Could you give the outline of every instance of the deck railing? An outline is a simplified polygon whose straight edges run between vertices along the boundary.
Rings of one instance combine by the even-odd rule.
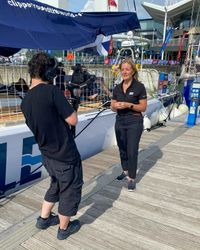
[[[23,65],[1,65],[0,68],[0,126],[3,126],[24,121],[24,118],[21,112],[20,106],[22,99],[25,95],[27,91],[24,91],[24,82],[20,82],[19,79],[24,79],[28,86],[30,82],[30,78],[28,73],[27,66]],[[91,84],[89,92],[87,87],[81,89],[80,95],[78,99],[80,100],[78,112],[84,112],[88,110],[100,108],[103,103],[108,100],[113,88],[113,75],[110,67],[94,66],[96,67],[88,66],[88,71],[91,75],[95,75],[95,78]],[[71,66],[66,66],[64,70],[66,74],[66,81],[64,82],[57,83],[57,86],[61,88],[66,96],[70,101],[72,103],[73,98],[69,98],[69,94],[68,90],[71,84],[69,75],[71,74]]]

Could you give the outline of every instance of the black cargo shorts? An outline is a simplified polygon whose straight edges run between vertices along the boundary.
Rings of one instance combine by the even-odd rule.
[[[43,163],[45,167],[51,178],[50,186],[45,195],[44,199],[48,202],[59,202],[58,207],[58,211],[61,215],[68,216],[72,216],[76,215],[81,199],[83,180],[82,165],[80,157],[76,161],[69,163],[62,162],[52,159],[43,156]]]

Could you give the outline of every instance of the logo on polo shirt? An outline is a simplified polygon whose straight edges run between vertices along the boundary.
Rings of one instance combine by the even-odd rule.
[[[129,95],[134,95],[134,92],[129,92]]]

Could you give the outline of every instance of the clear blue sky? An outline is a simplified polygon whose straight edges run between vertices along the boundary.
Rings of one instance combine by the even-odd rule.
[[[168,2],[174,2],[170,0],[135,0],[136,6],[138,16],[141,20],[141,18],[146,18],[150,16],[148,14],[141,5],[142,2],[148,2],[157,4],[165,6],[164,5]],[[68,10],[73,12],[77,12],[81,10],[83,10],[82,9],[87,1],[88,0],[68,0],[69,8]],[[134,0],[129,0],[130,5],[132,5],[134,1]],[[100,1],[102,0],[98,0]],[[178,0],[177,1],[178,3]]]

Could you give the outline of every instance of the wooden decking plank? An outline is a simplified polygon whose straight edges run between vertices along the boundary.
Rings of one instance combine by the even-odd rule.
[[[71,237],[72,238],[78,242],[83,248],[84,249],[99,249],[99,250],[103,249],[107,250],[108,249],[114,249],[112,250],[119,248],[119,246],[122,246],[127,249],[131,249],[130,247],[130,243],[127,241],[125,237],[118,237],[118,233],[117,235],[110,233],[110,231],[106,224],[104,226],[104,223],[99,223],[97,227],[92,223],[93,224],[88,224],[88,222],[92,219],[86,215],[82,220],[83,225],[78,234]]]
[[[130,217],[127,220],[126,215],[123,211],[122,215],[120,210],[115,209],[117,208],[111,208],[107,209],[105,213],[102,213],[101,208],[98,206],[93,205],[87,212],[79,218],[83,221],[88,221],[92,223],[86,226],[90,226],[98,228],[97,229],[105,232],[111,236],[112,242],[115,242],[115,237],[118,237],[121,241],[115,249],[143,249],[147,250],[151,249],[158,250],[162,249],[171,250],[175,248],[161,243],[156,240],[153,240],[143,235],[138,233],[135,229],[134,219],[133,221]],[[124,239],[129,246],[124,245]]]
[[[17,245],[16,247],[15,245],[15,250],[25,250],[27,249],[21,246],[22,245]]]
[[[191,136],[200,137],[200,131],[199,126],[200,124],[199,124],[196,126],[192,127],[192,129],[190,129],[187,131],[186,131],[185,135],[187,135]]]
[[[4,238],[0,240],[0,243],[1,249],[6,250],[14,250],[17,245],[22,245],[20,244],[28,239],[26,238],[30,238],[31,237],[39,231],[35,226],[35,220],[33,220],[31,221],[23,226],[24,227],[17,228],[19,229],[14,231],[16,232],[12,233],[12,238],[9,237],[8,240],[5,236]]]
[[[149,219],[167,226],[169,226],[196,236],[200,238],[200,222],[195,219],[189,216],[184,215],[184,216],[180,214],[173,211],[169,211],[168,209],[156,207],[144,202],[136,200],[131,199],[127,199],[127,197],[124,197],[120,195],[117,200],[113,200],[101,195],[101,194],[97,193],[92,197],[93,199],[96,207],[101,207],[103,202],[104,204],[104,208],[105,206],[109,207],[111,206],[116,207],[124,211],[124,213],[132,213],[136,215],[144,218]],[[129,192],[129,196],[133,195],[131,194],[133,193]]]
[[[187,168],[188,163],[186,161],[185,166],[186,166],[184,169],[182,166],[180,170],[177,165],[175,166],[171,166],[167,164],[160,164],[160,162],[158,160],[155,164],[154,162],[153,168],[151,168],[151,172],[150,173],[151,175],[156,174],[156,176],[159,175],[165,175],[163,176],[167,179],[170,179],[170,181],[176,180],[187,183],[186,185],[190,185],[195,187],[199,187],[200,185],[199,179],[200,169],[198,172],[198,170],[193,172],[192,170],[192,166],[190,169],[187,169]],[[149,169],[149,167],[152,162],[145,161],[145,165],[142,166],[144,167],[140,167],[139,171],[140,173],[145,172]]]
[[[39,196],[41,197],[36,196],[32,194],[30,193],[32,192],[25,192],[21,194],[18,194],[15,200],[15,202],[21,205],[22,205],[27,208],[31,209],[33,211],[37,211],[41,206],[41,202],[43,201],[43,197]]]
[[[199,237],[187,233],[172,227],[164,225],[160,223],[147,218],[141,217],[134,214],[130,209],[130,212],[125,212],[120,208],[116,206],[108,208],[104,214],[99,211],[106,209],[104,205],[95,203],[86,215],[85,213],[81,218],[82,221],[88,213],[93,217],[93,222],[91,218],[90,220],[93,226],[99,220],[99,226],[101,229],[103,224],[110,223],[110,229],[105,230],[110,232],[114,235],[118,235],[121,237],[130,238],[129,242],[134,250],[135,243],[138,235],[139,236],[144,239],[141,245],[141,249],[145,246],[144,242],[148,242],[149,239],[152,245],[147,247],[147,249],[157,249],[155,245],[158,245],[158,249],[163,249],[168,246],[172,248],[189,250],[192,244],[193,249],[197,249],[199,245]],[[125,234],[128,232],[134,234],[133,236],[129,235],[129,237]],[[134,242],[131,242],[131,238],[134,238]],[[119,232],[115,232],[113,228],[117,228],[115,229]],[[126,206],[126,201],[124,201],[124,206]],[[101,216],[98,215],[101,214]]]
[[[161,152],[160,150],[161,155],[158,155],[157,152],[152,153],[147,159],[153,161],[162,161],[164,163],[168,163],[168,162],[175,165],[179,163],[179,164],[183,164],[188,161],[191,164],[188,164],[188,166],[192,166],[194,164],[195,166],[199,166],[199,156],[194,156],[196,157],[186,154],[188,153],[182,154],[177,154],[177,152],[175,151],[168,150],[164,149],[163,148]]]
[[[183,163],[180,163],[179,159],[173,159],[173,161],[169,162],[170,161],[163,158],[156,160],[156,161],[150,157],[147,158],[147,159],[142,162],[138,164],[138,168],[149,169],[149,165],[150,166],[153,164],[159,163],[159,166],[161,169],[163,165],[163,168],[171,167],[179,169],[180,172],[180,169],[185,169],[191,171],[195,174],[199,174],[200,170],[199,165],[200,157],[197,158],[198,162],[193,162],[192,161],[192,157],[189,157],[189,160],[188,158],[186,163],[186,161],[183,161]],[[157,166],[155,165],[154,167],[158,167],[158,164]],[[176,158],[180,158],[179,156]],[[190,163],[192,162],[192,164]]]
[[[1,218],[3,218],[7,221],[12,224],[17,222],[33,212],[34,211],[30,209],[25,207],[24,206],[10,200],[10,201],[5,204],[5,205],[0,207]],[[9,214],[8,216],[8,212],[9,210]]]
[[[155,191],[157,190],[152,190],[142,186],[142,188],[138,188],[136,193],[135,191],[131,197],[132,199],[147,203],[154,206],[162,208],[165,208],[184,215],[190,216],[196,219],[200,219],[200,211],[196,210],[197,206],[196,204],[192,206],[191,204],[183,199],[177,199],[175,198],[177,197],[172,194],[168,195],[164,195],[161,193]],[[120,194],[124,196],[125,197],[129,198],[129,194],[127,194],[127,190],[123,186],[123,188],[116,184],[117,185],[108,185],[104,187],[100,192],[99,190],[99,194],[106,195],[108,198],[113,199],[113,194],[119,192],[119,187],[120,189]],[[198,199],[197,201],[200,206],[200,202]]]
[[[46,250],[53,250],[53,249],[55,250],[55,248],[50,246],[50,245],[43,242],[39,239],[34,238],[36,237],[31,237],[29,240],[22,243],[21,246],[25,248],[25,249],[32,250],[39,250],[37,249]]]
[[[140,180],[138,184],[137,183],[138,188],[142,188],[140,186],[144,187],[145,190],[149,188],[150,191],[163,195],[171,197],[176,197],[176,199],[185,200],[187,199],[187,202],[191,203],[191,205],[197,208],[199,205],[199,193],[198,193],[196,188],[190,187],[183,185],[171,182],[169,180],[164,182],[163,184],[163,180],[151,177],[145,177]]]
[[[9,228],[12,224],[10,223],[6,220],[2,218],[0,218],[0,233]]]
[[[190,187],[194,188],[194,191],[196,188],[196,192],[200,187],[200,182],[198,180],[194,181],[194,179],[186,177],[182,178],[177,177],[169,173],[165,174],[167,175],[165,177],[162,173],[158,173],[158,171],[154,171],[152,170],[147,172],[142,170],[139,171],[140,175],[144,176],[145,174],[145,178],[147,176],[151,178],[152,176],[155,179],[159,179],[163,181],[166,181],[167,177],[169,181],[169,186],[170,184],[170,183],[174,183],[187,186],[188,188]],[[150,179],[149,181],[151,181]]]
[[[180,142],[184,144],[184,145],[191,146],[189,145],[193,146],[197,146],[195,145],[199,146],[200,143],[198,139],[199,137],[195,135],[194,136],[185,134],[181,135],[180,138],[179,136],[175,142],[174,140],[174,143],[178,143]]]
[[[200,157],[199,156],[199,148],[197,147],[189,147],[186,145],[179,144],[178,147],[175,143],[175,145],[172,143],[170,143],[170,144],[166,146],[163,150],[169,151],[173,151],[177,153],[177,154],[181,154],[185,155],[187,149],[187,154],[194,156]]]
[[[107,249],[104,247],[107,242],[109,243],[108,238],[109,238],[107,234],[104,232],[103,234],[101,231],[92,229],[87,225],[83,225],[80,230],[75,234],[77,235],[72,235],[66,240],[65,249],[74,249],[73,245],[74,247],[78,249],[96,249],[100,250],[103,249]],[[46,233],[40,232],[42,233],[37,233],[34,237],[43,242],[45,242],[51,246],[55,247],[57,250],[58,246],[60,250],[63,246],[62,242],[56,239],[57,230],[56,228],[52,228],[48,230],[47,234],[49,237],[46,237]],[[49,240],[50,236],[51,238],[52,236],[52,240]],[[112,247],[108,249],[114,249]]]

